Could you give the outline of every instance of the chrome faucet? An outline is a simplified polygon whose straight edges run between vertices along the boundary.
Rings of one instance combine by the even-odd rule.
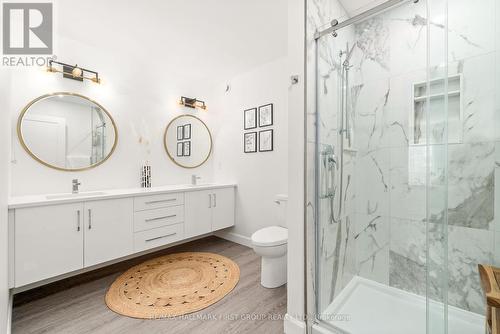
[[[193,186],[197,185],[197,180],[201,178],[202,177],[196,176],[198,175],[193,174],[191,179],[191,183]]]
[[[77,180],[79,179],[73,179],[72,182],[72,193],[74,194],[78,194],[79,192],[79,186],[82,184]]]

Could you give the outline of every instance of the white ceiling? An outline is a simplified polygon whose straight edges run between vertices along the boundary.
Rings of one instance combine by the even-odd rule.
[[[145,1],[101,0],[57,0],[56,5],[56,28],[62,38],[77,41],[89,47],[104,56],[111,54],[118,61],[123,58],[140,59],[137,67],[153,64],[163,72],[176,77],[182,76],[190,80],[209,80],[215,82],[220,82],[256,66],[286,55],[287,49],[287,0],[149,0]],[[65,61],[65,53],[57,55],[61,61]]]

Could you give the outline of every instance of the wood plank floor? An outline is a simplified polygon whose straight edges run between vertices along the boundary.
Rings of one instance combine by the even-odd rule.
[[[39,333],[90,334],[138,333],[147,334],[172,334],[176,333],[199,334],[250,333],[283,334],[283,318],[286,311],[286,287],[267,289],[260,286],[260,260],[251,249],[213,236],[156,253],[154,256],[149,255],[62,281],[48,286],[25,292],[15,297],[15,306],[13,312],[13,334]],[[103,300],[108,287],[122,272],[135,264],[155,256],[181,251],[195,251],[212,252],[231,258],[240,266],[241,274],[239,283],[231,293],[219,302],[201,311],[182,318],[151,320],[134,319],[119,315],[109,310]]]

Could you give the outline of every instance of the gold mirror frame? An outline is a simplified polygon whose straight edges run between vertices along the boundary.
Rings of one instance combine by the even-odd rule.
[[[213,148],[213,139],[210,130],[204,121],[194,115],[184,114],[176,117],[171,120],[166,127],[163,140],[165,150],[169,158],[173,163],[182,168],[191,169],[197,168],[201,166],[210,158]],[[167,140],[167,134],[168,130],[173,123],[173,122],[182,117],[190,117],[195,119],[201,122],[206,129],[209,135],[210,141],[210,149],[206,158],[199,164],[195,166],[186,166],[179,163],[178,163],[170,153],[168,149]]]
[[[87,170],[92,169],[102,164],[107,161],[114,152],[116,148],[118,141],[118,132],[116,124],[110,113],[99,103],[83,95],[77,93],[65,92],[56,92],[54,93],[46,94],[39,97],[33,100],[26,105],[21,112],[18,119],[17,126],[17,134],[21,145],[28,154],[35,160],[43,165],[53,169],[61,171],[74,172],[83,171]],[[98,106],[108,116],[111,121],[115,134],[115,138],[114,143],[108,155],[102,160],[94,164],[87,167],[71,169],[69,168],[63,168],[52,165],[44,161],[34,154],[28,147],[23,137],[21,129],[23,119],[25,115],[28,111],[31,106],[40,101],[54,96],[62,96],[73,96],[82,98]]]

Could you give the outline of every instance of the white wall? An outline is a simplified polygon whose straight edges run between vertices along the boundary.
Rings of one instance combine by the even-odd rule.
[[[289,86],[288,94],[289,132],[288,142],[289,148],[288,162],[289,170],[288,183],[289,193],[288,212],[287,217],[289,230],[288,251],[288,288],[287,319],[285,323],[285,332],[289,334],[296,333],[305,333],[305,323],[303,322],[305,310],[305,291],[304,228],[304,218],[305,188],[304,184],[305,116],[305,62],[304,58],[305,42],[305,0],[288,0],[288,74],[299,76],[299,84]]]
[[[4,333],[8,326],[7,322],[9,293],[8,292],[8,278],[7,235],[7,202],[9,190],[9,158],[10,126],[8,110],[9,100],[9,92],[8,80],[10,80],[10,75],[4,70],[0,70],[0,150],[0,333]]]
[[[288,107],[287,94],[288,76],[286,58],[280,58],[236,77],[229,81],[230,91],[225,93],[226,83],[217,86],[212,99],[213,111],[216,115],[219,124],[214,130],[215,147],[213,160],[214,166],[214,178],[219,181],[238,182],[238,189],[236,203],[236,226],[232,229],[231,233],[248,238],[258,229],[268,226],[276,225],[276,213],[275,194],[287,194],[288,157]],[[269,103],[274,103],[274,123],[272,127],[260,128],[243,131],[243,110],[252,108]],[[243,133],[270,129],[274,129],[274,152],[243,153]]]
[[[119,138],[116,151],[106,163],[88,171],[80,172],[63,172],[51,169],[36,162],[22,148],[14,130],[12,137],[12,196],[34,194],[67,192],[71,191],[71,180],[76,177],[82,181],[81,191],[101,189],[138,187],[140,166],[146,160],[151,163],[153,186],[190,182],[190,175],[197,172],[206,182],[212,179],[212,159],[203,166],[194,170],[182,169],[172,163],[165,152],[162,140],[165,127],[172,118],[182,113],[191,113],[203,119],[210,128],[214,117],[210,109],[206,112],[189,109],[179,106],[178,101],[181,95],[205,98],[209,89],[195,83],[188,85],[180,83],[183,79],[171,77],[167,80],[158,71],[159,76],[154,75],[157,64],[145,65],[137,72],[133,70],[136,60],[132,56],[117,60],[113,52],[100,52],[90,45],[87,45],[63,38],[59,38],[59,53],[64,55],[68,62],[77,61],[99,71],[103,78],[103,85],[97,85],[91,82],[83,83],[63,78],[58,74],[47,73],[41,69],[16,70],[16,75],[12,76],[12,96],[10,125],[15,129],[18,116],[24,106],[34,98],[44,94],[60,91],[76,92],[94,99],[104,106],[116,121]]]
[[[204,119],[210,128],[214,129],[216,109],[208,97],[215,83],[286,54],[286,17],[282,13],[287,0],[267,1],[248,1],[212,0],[201,3],[197,0],[184,0],[136,2],[123,7],[119,0],[99,1],[55,0],[55,50],[58,60],[98,71],[104,80],[102,85],[77,82],[33,68],[16,71],[12,84],[11,126],[15,128],[18,115],[27,103],[38,96],[57,91],[69,91],[82,94],[96,100],[108,110],[117,123],[119,139],[116,151],[106,163],[92,170],[78,173],[66,173],[50,169],[31,159],[21,147],[15,133],[12,137],[12,196],[71,191],[71,179],[78,178],[82,181],[81,191],[112,188],[135,187],[139,185],[139,167],[146,160],[151,161],[153,186],[189,182],[192,172],[201,175],[204,183],[212,181],[213,171],[213,158],[202,167],[192,170],[181,169],[171,162],[164,151],[162,140],[164,128],[173,117],[192,110],[180,107],[177,103],[181,95],[199,98],[207,102],[208,112],[197,111],[193,113]],[[277,152],[266,155],[276,156]],[[282,132],[281,139],[287,136]]]

